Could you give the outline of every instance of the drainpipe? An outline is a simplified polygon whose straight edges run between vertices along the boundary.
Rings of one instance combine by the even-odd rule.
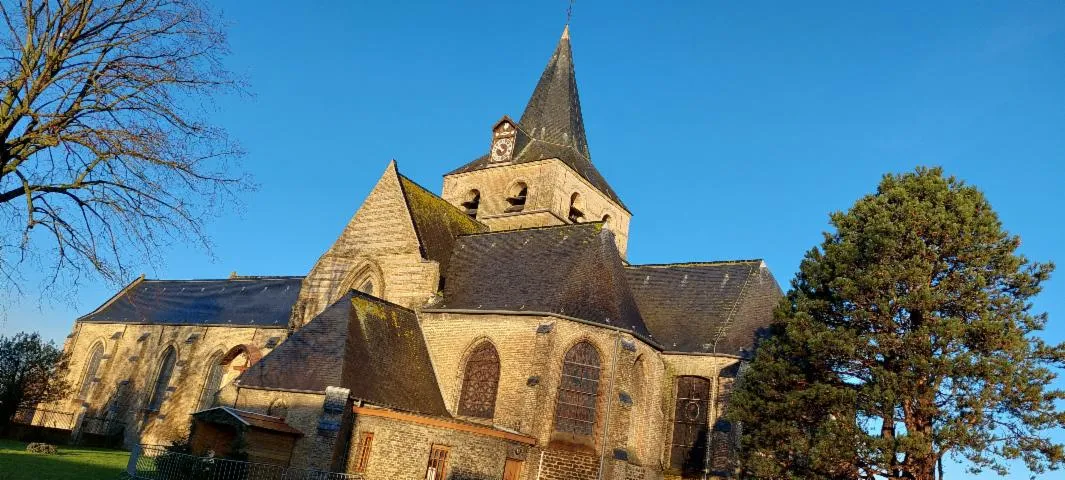
[[[540,474],[542,469],[542,465],[545,452],[542,448],[541,453],[539,461],[538,466],[536,477],[536,480],[540,480]]]
[[[598,480],[602,480],[606,454],[610,446],[610,440],[609,436],[611,421],[610,412],[614,400],[616,369],[618,354],[618,349],[620,342],[620,330],[618,329],[615,336],[614,348],[611,371],[610,383],[606,408],[604,419],[603,447],[597,477]]]

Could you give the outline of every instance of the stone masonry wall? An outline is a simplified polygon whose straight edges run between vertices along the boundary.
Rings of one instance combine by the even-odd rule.
[[[601,369],[594,451],[589,455],[613,458],[617,450],[633,464],[659,466],[665,425],[660,392],[666,389],[665,366],[655,351],[638,339],[613,330],[554,317],[423,313],[420,318],[440,385],[449,411],[456,415],[466,358],[476,345],[483,341],[491,341],[500,355],[500,379],[493,420],[463,418],[469,421],[492,424],[535,437],[540,445],[552,450],[554,412],[564,355],[571,346],[582,340],[588,340],[599,350]]]
[[[66,350],[70,357],[69,379],[74,388],[69,399],[50,406],[58,410],[76,412],[84,407],[87,416],[111,416],[126,423],[125,442],[127,446],[134,443],[166,444],[187,436],[190,421],[189,414],[199,410],[204,396],[203,388],[211,361],[239,345],[249,345],[264,355],[271,351],[265,346],[270,337],[286,338],[285,328],[144,325],[109,323],[88,323],[78,322],[66,343]],[[158,413],[144,412],[155,383],[162,356],[168,346],[174,346],[177,360],[166,396]],[[97,371],[91,393],[84,399],[78,398],[89,355],[96,343],[104,346],[104,356]]]
[[[392,162],[334,244],[316,263],[303,282],[293,315],[293,325],[298,327],[310,320],[352,288],[358,288],[367,278],[375,285],[372,294],[389,301],[410,308],[420,308],[439,288],[439,266],[436,262],[424,260],[421,255],[417,235],[404,199],[395,163]]]
[[[441,197],[457,206],[467,199],[468,192],[474,188],[482,194],[477,218],[495,231],[553,225],[567,223],[571,194],[580,193],[583,203],[584,221],[601,221],[606,214],[610,217],[607,227],[613,232],[620,253],[624,257],[626,252],[631,215],[556,158],[541,161],[501,166],[446,176]],[[529,189],[524,211],[513,213],[503,212],[509,205],[506,200],[512,186],[519,181],[525,183]]]
[[[712,431],[715,424],[724,412],[728,401],[728,394],[731,390],[734,379],[727,376],[723,377],[722,372],[726,370],[734,370],[738,365],[739,360],[734,358],[710,356],[706,355],[662,355],[665,362],[668,375],[672,378],[683,376],[697,376],[711,380],[710,397],[710,410],[708,416],[708,431]],[[673,406],[676,401],[676,388],[674,380],[672,388],[668,390],[668,397],[665,398],[667,407],[666,439],[672,438],[672,427],[675,412]],[[729,451],[719,453],[711,452],[710,470],[714,471],[716,466],[720,466],[723,462],[722,456],[727,457]],[[665,467],[669,466],[669,451],[667,445],[663,452],[662,462]],[[666,475],[667,479],[681,478],[678,475]],[[710,449],[721,442],[711,442]],[[712,475],[711,478],[718,478]]]
[[[230,385],[223,391],[226,406],[232,406],[237,409],[283,417],[286,423],[305,434],[297,440],[292,455],[291,466],[301,468],[316,468],[321,469],[328,466],[320,464],[331,456],[332,449],[316,441],[318,421],[322,412],[324,394],[274,391],[241,387]],[[271,411],[271,406],[283,402],[286,408],[284,415],[279,415],[277,411]]]

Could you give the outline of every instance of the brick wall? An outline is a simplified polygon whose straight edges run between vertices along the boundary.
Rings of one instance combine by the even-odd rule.
[[[599,473],[600,457],[591,454],[559,450],[548,450],[544,453],[538,477],[543,480],[585,480],[597,478]]]
[[[357,415],[352,437],[348,471],[353,470],[355,460],[358,456],[358,439],[362,432],[372,432],[374,436],[368,465],[363,477],[370,480],[413,479],[424,478],[428,464],[430,451],[433,445],[449,446],[448,479],[501,479],[511,443],[502,439],[487,437],[467,432],[416,424],[385,418]],[[530,461],[524,457],[523,476],[529,479]]]

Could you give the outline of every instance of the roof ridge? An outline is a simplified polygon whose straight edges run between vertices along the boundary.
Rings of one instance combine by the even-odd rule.
[[[294,275],[284,276],[281,275],[277,276],[242,276],[222,278],[202,278],[180,279],[145,278],[142,283],[149,282],[184,282],[225,281],[245,281],[258,280],[281,279],[300,279],[305,278],[305,275]]]
[[[573,227],[596,226],[600,227],[599,230],[602,230],[601,226],[606,222],[600,220],[594,221],[569,224],[550,225],[529,227],[512,229],[471,233],[458,235],[457,238],[496,234],[505,234],[519,232],[525,232],[537,230],[543,230],[564,228]]]
[[[717,353],[717,345],[725,335],[732,323],[733,318],[745,294],[755,269],[752,267],[747,273],[746,277],[738,295],[736,297],[735,301],[731,307],[728,315],[718,328],[714,336],[713,353]]]
[[[458,211],[463,214],[464,217],[469,218],[470,221],[483,227],[488,228],[488,226],[476,219],[468,216],[462,210],[455,206],[439,195],[438,195],[431,190],[423,186],[416,181],[398,172],[397,168],[397,174],[401,179],[406,180],[414,186],[428,194],[435,199]],[[409,208],[410,206],[406,194],[404,196]]]
[[[726,265],[732,265],[756,263],[764,262],[765,259],[757,258],[755,259],[745,259],[727,260],[705,261],[682,262],[668,263],[638,264],[627,265],[626,268],[640,268],[647,267],[656,268],[690,266],[703,266]]]
[[[389,301],[361,291],[354,288],[352,288],[347,292],[361,297],[366,297],[367,299],[382,303],[388,306],[398,308],[414,314],[416,315],[418,313],[414,310],[409,308]]]

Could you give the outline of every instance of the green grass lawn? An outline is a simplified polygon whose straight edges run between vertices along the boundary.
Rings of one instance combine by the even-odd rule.
[[[129,452],[109,449],[65,446],[58,446],[58,455],[45,455],[33,454],[25,451],[26,443],[12,440],[0,439],[0,480],[57,479],[116,480],[124,470],[129,456]]]

